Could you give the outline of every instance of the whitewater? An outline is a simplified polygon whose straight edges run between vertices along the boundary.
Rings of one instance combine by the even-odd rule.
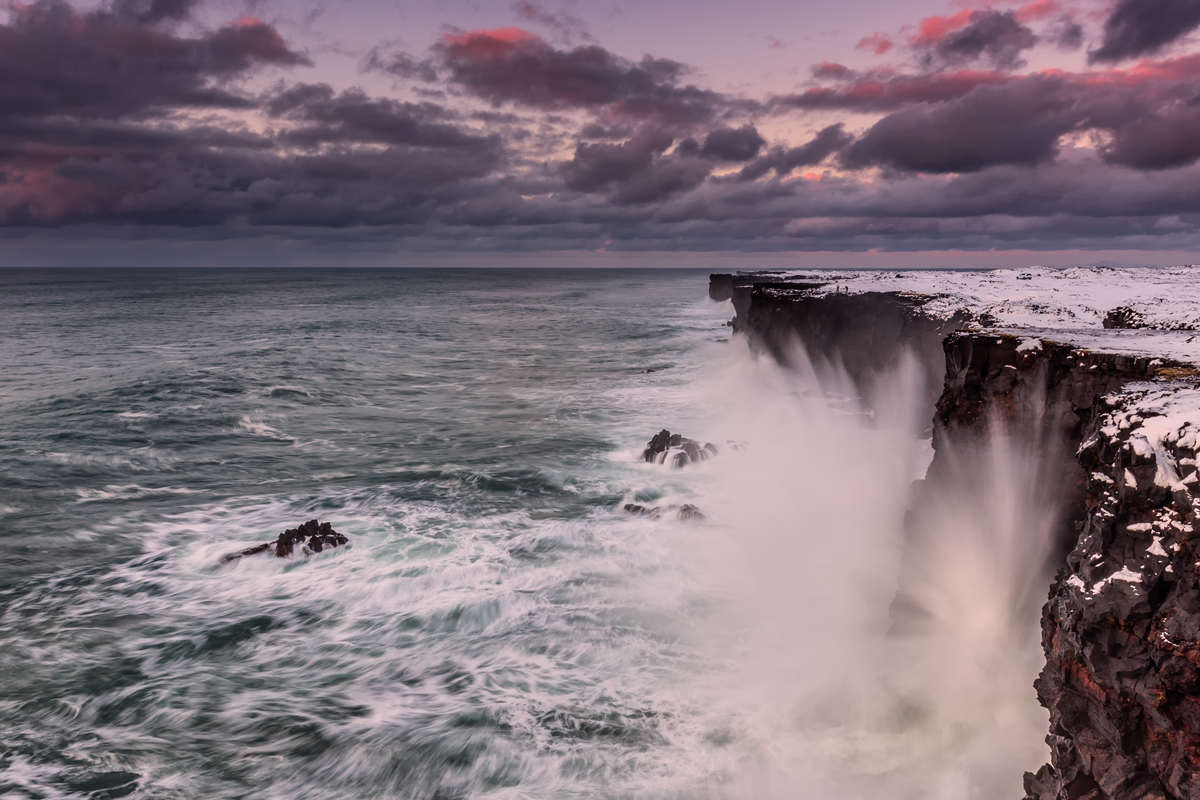
[[[706,274],[691,270],[479,270],[3,270],[0,281],[0,799],[34,798],[743,798],[825,800],[988,800],[1021,796],[1020,775],[1046,761],[1046,718],[1031,687],[1041,663],[1037,623],[1045,585],[1043,541],[1054,514],[1037,493],[1036,456],[997,446],[980,474],[941,504],[937,536],[917,554],[903,552],[905,509],[931,458],[921,365],[906,358],[864,397],[835,364],[811,363],[798,347],[786,369],[730,334],[731,305],[708,300]],[[331,522],[351,543],[313,556],[220,560],[311,518]],[[718,446],[720,456],[679,470],[639,460],[648,439],[663,428]],[[892,606],[902,571],[932,620],[918,635],[897,635]],[[627,505],[696,505],[704,520],[629,515]]]

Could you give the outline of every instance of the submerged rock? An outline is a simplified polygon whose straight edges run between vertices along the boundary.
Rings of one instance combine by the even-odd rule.
[[[311,520],[295,528],[286,530],[274,541],[261,544],[238,553],[226,555],[221,560],[222,564],[234,561],[240,558],[270,551],[277,557],[287,557],[299,552],[306,555],[347,544],[347,537],[333,530],[331,523],[327,522],[321,523],[317,520]]]
[[[650,440],[642,455],[642,460],[651,463],[667,464],[673,467],[682,467],[690,463],[706,460],[718,454],[718,448],[711,443],[703,443],[672,433],[664,428]]]
[[[638,504],[631,503],[624,505],[624,511],[637,516],[648,516],[652,519],[657,520],[667,513],[673,511],[678,519],[682,521],[702,521],[707,518],[695,505],[689,504],[646,507]]]

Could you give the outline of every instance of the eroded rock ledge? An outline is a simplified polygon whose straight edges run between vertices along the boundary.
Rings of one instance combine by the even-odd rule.
[[[1200,484],[1195,467],[1200,439],[1200,382],[1190,361],[1155,356],[1151,339],[1145,352],[1135,352],[1126,340],[1074,340],[1066,332],[995,329],[996,320],[969,308],[949,311],[944,297],[904,292],[832,292],[806,275],[790,286],[776,274],[765,282],[739,275],[747,299],[734,324],[758,346],[786,360],[789,338],[796,337],[813,358],[837,359],[861,385],[892,364],[907,347],[933,373],[945,375],[933,406],[935,455],[924,483],[936,486],[982,445],[989,425],[999,423],[1009,434],[1058,444],[1044,469],[1063,511],[1056,530],[1055,574],[1042,615],[1042,641],[1047,663],[1036,683],[1039,700],[1050,712],[1051,763],[1025,778],[1026,800],[1178,800],[1200,798],[1200,550],[1196,537]],[[907,534],[919,538],[922,491],[916,491]],[[902,571],[894,614],[907,614]]]

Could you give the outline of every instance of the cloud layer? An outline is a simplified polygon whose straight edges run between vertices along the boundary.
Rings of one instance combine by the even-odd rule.
[[[310,241],[354,237],[428,249],[758,249],[1185,247],[1200,243],[1200,54],[1189,51],[1189,33],[1200,27],[1200,0],[1125,0],[1091,9],[1042,0],[1016,7],[975,7],[862,39],[857,52],[870,63],[854,68],[827,61],[811,66],[811,81],[786,95],[717,92],[690,66],[649,54],[632,59],[602,46],[578,18],[527,1],[514,7],[515,22],[534,23],[551,32],[553,42],[521,27],[449,32],[422,52],[371,51],[362,68],[397,81],[394,95],[322,82],[314,58],[267,21],[242,17],[208,29],[197,21],[195,0],[118,0],[90,11],[62,0],[10,6],[0,33],[0,222],[6,236],[41,235],[51,229],[188,238],[278,237]],[[1027,70],[1034,53],[1074,53],[1091,40],[1076,69]]]

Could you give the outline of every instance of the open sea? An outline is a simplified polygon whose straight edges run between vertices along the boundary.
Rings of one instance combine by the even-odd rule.
[[[929,463],[914,377],[896,375],[895,408],[850,415],[836,410],[854,387],[805,367],[784,371],[729,335],[730,304],[708,300],[706,273],[688,270],[95,270],[0,270],[0,798],[412,798],[788,798],[898,800],[1020,797],[1020,773],[1044,761],[1045,716],[1033,698],[1037,642],[978,632],[980,646],[1003,652],[1001,670],[973,651],[958,670],[944,651],[931,663],[886,641],[908,485]],[[331,522],[350,544],[310,556],[222,559],[311,519]],[[638,460],[648,439],[663,428],[718,445],[719,457],[680,469]],[[625,503],[667,508],[658,519],[624,512]],[[669,505],[695,504],[705,518],[683,521]]]

